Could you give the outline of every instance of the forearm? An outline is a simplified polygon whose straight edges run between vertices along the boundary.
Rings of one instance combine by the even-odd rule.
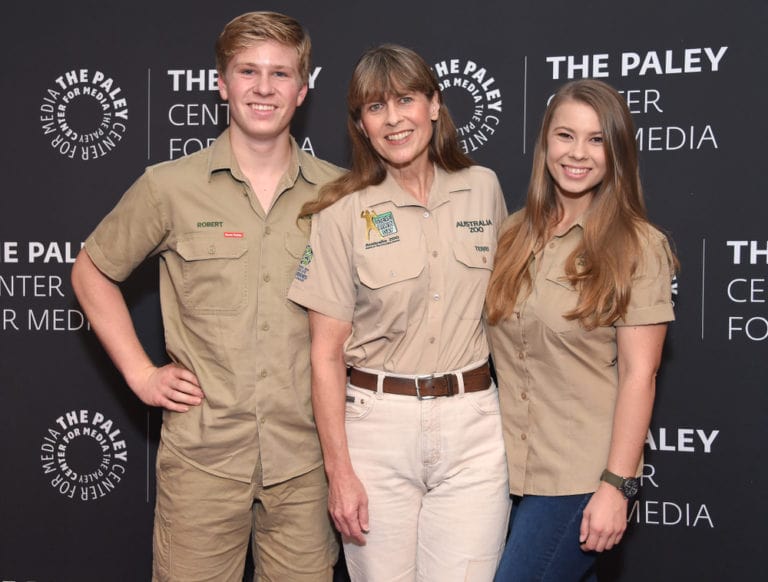
[[[343,344],[351,332],[351,323],[337,320],[310,310],[309,315],[311,336],[312,398],[316,423],[323,453],[325,468],[329,483],[329,512],[338,530],[358,543],[365,544],[365,533],[369,530],[367,496],[364,487],[354,472],[349,454],[345,424],[346,396],[346,369],[343,357]]]
[[[612,472],[625,477],[634,476],[641,457],[651,417],[655,395],[655,376],[649,377],[625,378],[620,384],[617,399],[613,422],[611,442],[607,464],[607,468]]]
[[[326,359],[322,361],[313,358],[312,365],[312,396],[313,408],[324,459],[325,469],[330,479],[340,474],[345,474],[352,470],[348,449],[345,425],[345,399],[346,369],[343,361],[340,357],[336,359]]]
[[[655,389],[655,376],[641,373],[631,374],[620,374],[619,389],[614,416],[612,437],[606,468],[612,473],[625,477],[634,476],[640,459],[653,404]],[[602,481],[587,505],[583,513],[579,539],[582,549],[589,551],[594,550],[600,552],[610,549],[620,541],[626,528],[626,517],[628,500],[621,491],[612,485]]]

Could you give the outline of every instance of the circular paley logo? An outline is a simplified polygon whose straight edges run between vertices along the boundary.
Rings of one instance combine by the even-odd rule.
[[[63,496],[81,501],[89,501],[99,499],[111,493],[119,484],[125,476],[128,460],[127,446],[114,422],[101,413],[82,409],[69,411],[57,418],[53,424],[47,428],[40,447],[40,459],[44,476],[49,482],[51,487]]]
[[[118,146],[126,133],[128,117],[128,104],[115,80],[101,71],[82,68],[70,70],[55,79],[53,84],[47,88],[40,107],[40,121],[43,132],[54,151],[67,158],[88,161],[104,157]]]
[[[501,122],[502,112],[502,96],[495,79],[484,66],[472,60],[453,58],[434,63],[433,67],[446,103],[456,126],[459,142],[465,153],[474,152],[483,147],[496,132]]]

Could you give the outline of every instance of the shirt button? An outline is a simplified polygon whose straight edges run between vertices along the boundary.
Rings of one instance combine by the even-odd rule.
[[[519,359],[524,359],[525,357],[525,353],[522,351],[521,351],[517,353]]]
[[[436,338],[434,337],[430,337],[428,341],[429,341],[430,344],[434,344],[436,340]]]
[[[262,324],[262,330],[264,331],[268,331],[270,328],[270,326],[268,322],[266,322]]]
[[[266,226],[264,231],[266,235],[270,235],[272,232],[272,230],[270,226]]]
[[[424,211],[423,216],[425,218],[429,218],[430,216],[430,212],[428,211]]]
[[[526,392],[522,392],[521,395],[521,399],[524,401],[528,400],[528,396]]]
[[[210,245],[208,248],[208,254],[213,255],[216,253],[216,249],[215,245]]]
[[[266,378],[268,374],[267,370],[266,369],[262,369],[260,373],[260,375],[262,378]]]
[[[436,301],[438,301],[440,299],[440,295],[437,293],[436,292],[433,296],[433,300]]]
[[[526,439],[527,441],[527,437],[526,433],[522,433],[520,436],[521,440],[525,441]]]
[[[488,260],[486,256],[482,256],[482,261],[484,264],[488,262]]]
[[[261,418],[259,422],[260,422],[261,425],[264,425],[266,423],[266,419],[265,418]]]
[[[271,279],[271,277],[269,273],[266,273],[263,275],[263,279],[265,282],[269,282]]]
[[[434,250],[433,252],[432,250],[432,255],[433,257],[437,257],[438,255],[438,251]]]

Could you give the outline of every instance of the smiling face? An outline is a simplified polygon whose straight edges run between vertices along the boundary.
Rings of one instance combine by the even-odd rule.
[[[438,118],[439,104],[436,93],[430,99],[423,93],[415,91],[385,96],[380,100],[365,103],[361,109],[360,120],[360,128],[368,138],[374,149],[389,166],[400,169],[425,167],[429,162],[429,147],[433,133],[433,122]]]
[[[295,48],[270,40],[259,41],[235,54],[229,62],[223,76],[219,78],[219,91],[222,99],[229,102],[230,116],[230,130],[234,137],[262,143],[272,141],[289,133],[290,123],[296,109],[303,101],[307,92],[307,85],[302,82],[299,71],[299,57]]]
[[[553,113],[547,136],[546,166],[555,184],[558,196],[572,198],[587,196],[591,197],[606,175],[606,156],[603,141],[603,133],[598,115],[592,107],[582,102],[570,99],[562,102]]]

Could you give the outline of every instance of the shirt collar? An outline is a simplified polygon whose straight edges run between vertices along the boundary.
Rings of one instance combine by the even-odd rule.
[[[428,208],[434,208],[449,200],[451,194],[471,189],[468,177],[466,172],[448,172],[434,164],[435,173],[428,200]],[[375,205],[388,202],[392,203],[397,207],[419,205],[413,196],[403,190],[392,175],[388,172],[384,180],[381,184],[368,188],[370,205]]]
[[[320,183],[323,179],[318,163],[312,155],[300,149],[294,138],[290,136],[291,155],[288,168],[282,180],[287,181],[286,187],[293,187],[300,173],[304,180],[314,185]],[[220,134],[213,144],[209,155],[208,176],[209,182],[214,174],[223,171],[229,171],[236,180],[245,181],[245,178],[240,169],[232,149],[229,137],[229,127]]]
[[[209,156],[208,173],[209,183],[213,175],[221,171],[230,171],[237,179],[242,180],[242,176],[234,156],[231,146],[229,136],[229,129],[227,128],[220,134],[211,147]]]
[[[585,212],[584,214],[580,215],[577,219],[573,221],[573,223],[569,229],[562,234],[563,237],[570,232],[578,226],[582,230],[584,230],[584,221],[587,213]]]

